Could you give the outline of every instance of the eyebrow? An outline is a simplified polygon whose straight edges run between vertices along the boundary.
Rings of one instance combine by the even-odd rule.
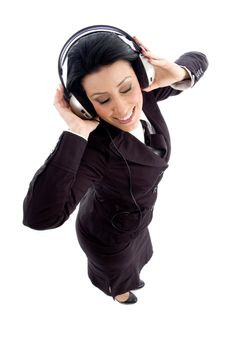
[[[131,76],[127,76],[116,86],[118,87],[124,83],[128,78],[131,78]],[[109,93],[107,91],[105,92],[98,92],[91,95],[91,97],[96,96],[94,95],[99,95]]]

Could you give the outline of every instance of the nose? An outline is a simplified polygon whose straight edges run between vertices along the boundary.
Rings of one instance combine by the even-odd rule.
[[[122,98],[118,97],[119,98],[115,98],[113,102],[112,109],[113,115],[117,117],[123,117],[127,115],[128,111],[126,102]]]

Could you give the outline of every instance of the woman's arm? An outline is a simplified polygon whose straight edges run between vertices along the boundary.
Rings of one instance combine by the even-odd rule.
[[[156,64],[157,68],[156,69],[157,74],[155,80],[157,79],[157,86],[161,86],[158,88],[152,89],[157,102],[172,96],[179,95],[182,91],[180,82],[184,82],[187,78],[190,79],[187,72],[186,67],[192,75],[192,86],[194,86],[200,79],[202,77],[208,66],[208,61],[206,57],[203,53],[195,51],[184,53],[178,60],[173,63],[164,64],[163,69],[158,69],[158,61]],[[178,78],[178,74],[182,74],[181,69],[186,71],[183,78],[181,79]],[[161,76],[167,77],[167,82],[165,82],[165,78],[161,84]],[[177,77],[176,81],[174,81],[176,75],[175,71],[177,71]],[[164,86],[166,83],[170,86]],[[162,65],[161,61],[159,64]],[[170,80],[168,79],[170,75]],[[149,91],[148,89],[144,91]],[[160,71],[163,70],[163,72]]]
[[[149,92],[153,91],[156,101],[159,101],[167,98],[167,97],[179,94],[189,84],[183,84],[183,82],[190,80],[190,86],[193,86],[202,76],[206,70],[208,66],[208,61],[206,57],[203,53],[195,51],[188,52],[179,57],[175,62],[170,62],[163,58],[159,57],[153,53],[147,48],[135,37],[134,38],[135,40],[142,49],[142,54],[147,58],[149,63],[155,67],[155,78],[151,85],[142,91]]]
[[[106,168],[106,162],[104,154],[100,152],[93,146],[87,146],[87,141],[81,137],[68,132],[63,132],[59,140],[55,149],[47,159],[42,167],[35,174],[29,186],[28,192],[24,200],[23,207],[23,224],[31,228],[39,230],[51,229],[60,226],[67,220],[91,185],[102,178],[104,169]]]
[[[105,169],[105,158],[101,144],[98,148],[98,140],[93,140],[93,136],[87,141],[90,134],[98,125],[98,121],[83,121],[71,112],[69,106],[63,97],[63,91],[61,87],[56,93],[54,104],[58,111],[69,127],[72,132],[63,132],[54,150],[47,159],[44,164],[35,174],[29,186],[28,192],[24,200],[23,207],[23,224],[34,229],[42,230],[54,228],[63,224],[74,210],[87,190],[94,182],[99,180],[102,176],[103,169]]]

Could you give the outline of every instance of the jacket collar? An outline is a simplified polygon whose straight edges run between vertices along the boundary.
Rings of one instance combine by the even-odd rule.
[[[114,153],[122,156],[129,161],[144,165],[151,166],[167,167],[166,154],[167,156],[167,144],[164,136],[160,133],[151,134],[149,130],[146,130],[147,135],[149,138],[149,142],[148,146],[143,143],[130,133],[122,130],[102,120],[101,120],[100,124],[108,135],[109,136],[110,146],[111,149]],[[162,158],[153,151],[153,149],[163,149],[165,154]],[[149,118],[148,118],[151,123],[157,132],[161,129]]]
[[[112,142],[110,143],[110,147],[113,152],[118,155],[123,157],[130,162],[144,165],[154,167],[167,167],[167,162],[162,158],[158,155],[154,153],[152,147],[148,147],[134,136],[128,132],[121,131],[114,139],[112,137]],[[153,140],[153,134],[152,137]]]

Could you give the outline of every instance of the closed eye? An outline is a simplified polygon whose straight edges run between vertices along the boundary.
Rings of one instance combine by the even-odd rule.
[[[97,100],[98,103],[102,105],[105,104],[110,101],[110,98],[108,98],[104,100],[99,101],[101,100]],[[126,90],[120,91],[121,94],[125,94],[132,90],[132,85],[130,85]]]
[[[122,93],[123,93],[123,94],[128,92],[132,89],[132,85],[130,85],[129,88],[128,88],[125,90],[120,92]]]
[[[103,104],[107,103],[110,99],[109,98],[103,101],[97,101],[98,103],[102,105]]]

